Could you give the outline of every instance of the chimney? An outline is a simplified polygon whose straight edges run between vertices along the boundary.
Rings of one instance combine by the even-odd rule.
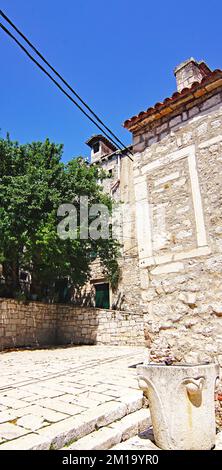
[[[93,163],[99,161],[103,156],[108,155],[116,151],[117,147],[105,137],[104,136],[99,134],[100,135],[94,135],[89,139],[85,142],[91,149],[91,162]]]
[[[176,78],[178,92],[180,92],[185,88],[190,88],[194,82],[201,82],[201,80],[211,72],[210,68],[203,61],[197,62],[192,56],[191,58],[177,66],[174,71],[174,74]]]

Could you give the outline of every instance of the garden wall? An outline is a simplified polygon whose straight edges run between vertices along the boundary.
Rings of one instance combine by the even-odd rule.
[[[39,346],[67,344],[89,344],[134,345],[144,345],[143,320],[143,314],[133,314],[129,312],[78,307],[61,304],[46,304],[38,302],[25,302],[8,299],[0,299],[0,350],[4,349],[31,346],[39,347]]]

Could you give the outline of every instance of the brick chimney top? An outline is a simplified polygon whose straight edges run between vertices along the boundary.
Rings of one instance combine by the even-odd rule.
[[[210,68],[206,64],[205,62],[201,61],[196,61],[192,56],[191,58],[183,62],[175,68],[174,72],[175,78],[176,76],[177,88],[178,92],[181,92],[185,88],[190,88],[194,82],[201,82],[201,80],[211,72]]]

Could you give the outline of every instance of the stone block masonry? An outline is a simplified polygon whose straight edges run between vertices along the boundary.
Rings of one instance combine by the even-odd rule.
[[[122,311],[77,307],[61,304],[46,304],[38,302],[21,302],[9,299],[0,299],[0,350],[19,347],[32,346],[37,347],[47,345],[77,344],[126,345],[144,345],[143,318],[143,314]]]
[[[0,299],[0,346],[1,350],[9,348],[13,348],[23,346],[32,346],[51,345],[55,343],[57,311],[57,306],[34,302],[20,302],[9,299]]]
[[[150,361],[161,362],[170,355],[176,362],[218,362],[222,368],[222,221],[221,212],[222,190],[221,180],[222,168],[222,97],[220,83],[217,88],[206,95],[200,95],[194,98],[188,103],[182,99],[180,106],[168,115],[149,123],[134,129],[134,183],[137,206],[144,208],[143,219],[137,210],[137,231],[141,287],[141,298],[140,307],[144,314],[145,333]]]

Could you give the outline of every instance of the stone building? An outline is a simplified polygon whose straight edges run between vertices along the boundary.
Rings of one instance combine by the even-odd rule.
[[[85,295],[86,300],[89,296],[91,302],[97,307],[102,307],[111,308],[117,310],[138,310],[138,301],[140,294],[140,288],[138,258],[138,251],[135,224],[135,199],[133,177],[133,159],[129,155],[129,151],[132,151],[132,145],[124,151],[117,150],[111,142],[101,135],[94,135],[86,142],[91,149],[91,163],[100,165],[107,173],[108,178],[103,181],[104,190],[110,194],[112,198],[116,203],[116,212],[118,215],[118,227],[119,225],[118,237],[121,244],[121,258],[119,259],[120,271],[120,281],[117,289],[113,290],[104,275],[102,266],[97,259],[92,263],[92,280],[86,285],[84,293],[89,295]]]
[[[110,294],[110,306],[135,312],[143,312],[145,324],[145,335],[152,359],[157,359],[170,354],[180,360],[207,360],[217,354],[218,360],[222,366],[222,189],[221,181],[222,171],[222,70],[211,71],[204,62],[198,62],[192,58],[177,67],[174,71],[178,90],[169,98],[125,121],[124,126],[132,133],[134,162],[114,149],[102,136],[95,136],[87,142],[92,148],[92,159],[110,172],[110,193],[117,191],[116,199],[121,200],[130,216],[124,223],[122,257],[120,261],[122,274],[117,292]],[[91,285],[106,283],[105,279],[93,270]]]

